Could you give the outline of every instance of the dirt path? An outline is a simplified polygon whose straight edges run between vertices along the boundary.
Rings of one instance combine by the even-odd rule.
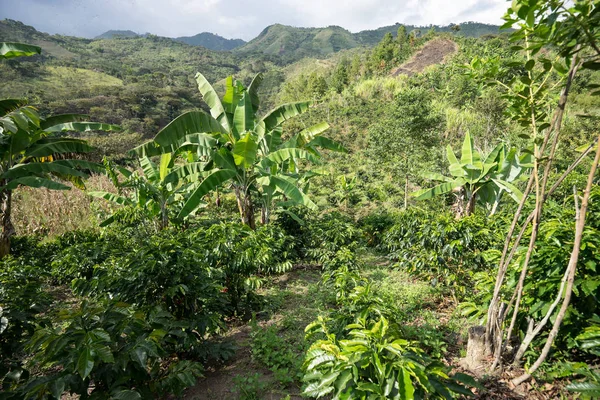
[[[412,58],[401,66],[391,72],[392,76],[397,76],[403,74],[409,76],[422,72],[426,68],[430,66],[444,62],[446,57],[458,51],[458,45],[454,42],[448,39],[435,39],[425,44],[422,49],[415,54]]]
[[[193,400],[263,399],[267,400],[290,399],[302,399],[299,387],[293,383],[287,386],[281,385],[277,380],[272,370],[253,359],[251,333],[253,328],[250,323],[229,330],[224,339],[230,341],[237,347],[235,354],[225,365],[211,369],[205,373],[205,378],[200,379],[197,385],[187,390],[184,399]],[[278,335],[285,340],[300,358],[304,350],[296,344],[304,337],[304,327],[316,316],[318,311],[315,307],[315,297],[308,295],[310,290],[316,290],[320,275],[320,270],[296,270],[274,278],[262,292],[267,302],[274,308],[269,316],[258,320],[257,325],[261,329],[274,325],[278,328]]]

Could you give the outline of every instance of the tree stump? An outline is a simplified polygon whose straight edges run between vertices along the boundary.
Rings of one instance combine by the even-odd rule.
[[[485,371],[486,350],[485,341],[485,326],[474,326],[469,328],[468,333],[467,353],[465,358],[460,361],[460,365],[477,376],[481,376]]]

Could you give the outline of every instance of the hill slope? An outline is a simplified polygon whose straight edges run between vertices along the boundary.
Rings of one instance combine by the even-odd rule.
[[[94,39],[110,39],[118,37],[125,38],[132,38],[140,36],[142,36],[130,30],[110,30],[102,34],[95,37]]]
[[[174,40],[180,42],[195,46],[201,46],[212,50],[221,51],[229,51],[244,45],[246,42],[241,39],[228,39],[212,33],[207,32],[203,32],[193,36],[186,36],[174,38]]]
[[[350,49],[362,46],[375,46],[387,33],[391,33],[395,36],[401,24],[390,25],[373,30],[367,30],[356,33],[352,33],[346,29],[336,26],[331,26],[324,28],[300,28],[278,24],[274,24],[264,29],[258,36],[239,48],[234,50],[241,54],[253,54],[260,53],[272,56],[278,56],[284,63],[297,61],[306,57],[322,58],[341,50]],[[489,34],[499,34],[499,26],[472,22],[468,22],[458,25],[460,29],[456,31],[454,25],[421,27],[409,25],[405,25],[407,32],[416,30],[423,34],[428,30],[433,28],[437,32],[452,32],[459,35],[470,37],[477,37]]]
[[[298,60],[305,57],[323,57],[340,50],[353,48],[358,46],[351,32],[343,28],[336,26],[331,26],[324,28],[298,28],[279,24],[275,24],[266,28],[255,38],[236,50],[237,52],[245,54],[252,53],[260,53],[271,55],[279,56],[287,61]]]

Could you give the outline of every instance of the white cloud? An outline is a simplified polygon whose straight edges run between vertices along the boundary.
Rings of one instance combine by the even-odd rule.
[[[503,0],[354,0],[337,1],[315,0],[227,0],[13,0],[0,0],[0,16],[20,20],[41,30],[49,32],[92,37],[109,29],[128,29],[142,33],[149,32],[164,36],[189,36],[205,31],[216,33],[226,37],[239,37],[248,40],[254,37],[267,26],[274,23],[311,27],[333,25],[339,25],[354,32],[393,24],[397,22],[416,25],[447,24],[452,22],[475,21],[500,24],[502,16],[509,4]]]

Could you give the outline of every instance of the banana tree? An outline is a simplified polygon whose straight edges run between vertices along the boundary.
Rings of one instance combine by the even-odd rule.
[[[202,197],[220,186],[230,182],[235,194],[242,222],[255,229],[255,218],[253,194],[257,194],[269,208],[276,193],[284,195],[291,201],[314,208],[314,204],[298,186],[297,168],[300,160],[316,161],[319,154],[315,147],[339,149],[340,145],[320,135],[329,127],[321,123],[300,133],[282,144],[282,122],[308,111],[310,102],[298,102],[281,105],[261,118],[257,117],[259,102],[257,91],[263,77],[259,73],[247,88],[231,76],[226,79],[226,90],[222,100],[201,73],[197,73],[196,78],[200,92],[210,109],[210,114],[202,111],[193,111],[179,116],[157,134],[153,141],[136,148],[135,152],[140,155],[151,156],[168,152],[186,157],[188,161],[206,161],[206,172],[202,181],[188,199],[179,213],[178,218],[185,218],[200,204]]]
[[[70,186],[56,180],[56,178],[70,181],[78,187],[83,187],[83,180],[86,176],[85,170],[98,171],[101,166],[82,160],[66,159],[74,154],[89,152],[93,149],[82,140],[57,136],[57,132],[96,130],[119,130],[117,126],[99,123],[81,122],[87,116],[79,115],[59,115],[45,119],[40,118],[36,110],[21,100],[9,99],[0,101],[0,222],[2,229],[0,236],[0,258],[10,253],[10,237],[15,233],[11,216],[12,191],[21,185],[36,188],[43,187],[54,190],[69,190]]]
[[[514,148],[507,152],[504,145],[500,144],[484,157],[474,148],[473,139],[467,131],[462,147],[462,152],[460,162],[451,147],[447,146],[446,150],[449,167],[450,177],[435,173],[427,173],[425,177],[442,183],[430,188],[420,190],[411,194],[418,200],[423,200],[451,192],[457,192],[458,196],[456,207],[457,217],[468,216],[474,211],[477,200],[485,204],[492,204],[492,209],[495,213],[502,194],[507,192],[514,201],[519,202],[523,195],[514,183],[517,178],[529,168],[529,162],[530,155],[525,155],[519,159]]]
[[[85,170],[92,171],[101,169],[99,165],[82,160],[69,160],[70,155],[88,152],[93,149],[82,140],[64,137],[61,132],[98,130],[111,131],[121,130],[118,126],[99,123],[85,122],[87,115],[73,114],[59,115],[41,119],[36,109],[20,99],[0,99],[0,223],[1,227],[0,238],[0,258],[10,253],[10,238],[16,233],[11,219],[13,190],[20,186],[27,186],[35,188],[43,187],[54,190],[67,190],[71,187],[55,179],[68,180],[78,187],[83,187],[83,180],[86,176]],[[0,43],[0,59],[5,59],[41,53],[40,47],[16,43]]]
[[[185,197],[196,184],[196,175],[202,174],[204,163],[192,163],[174,166],[172,153],[166,153],[161,156],[158,164],[154,163],[149,157],[142,157],[139,161],[142,171],[142,175],[121,167],[115,167],[110,164],[106,166],[107,172],[112,178],[114,183],[118,190],[117,194],[104,191],[91,191],[87,193],[94,197],[103,199],[122,206],[124,205],[138,208],[142,210],[152,218],[158,218],[158,230],[165,229],[169,224],[169,210],[177,204],[181,204]],[[116,220],[114,214],[100,224],[100,226],[107,226]],[[122,183],[118,181],[118,172],[126,178]],[[124,195],[122,189],[131,189],[130,196]]]

